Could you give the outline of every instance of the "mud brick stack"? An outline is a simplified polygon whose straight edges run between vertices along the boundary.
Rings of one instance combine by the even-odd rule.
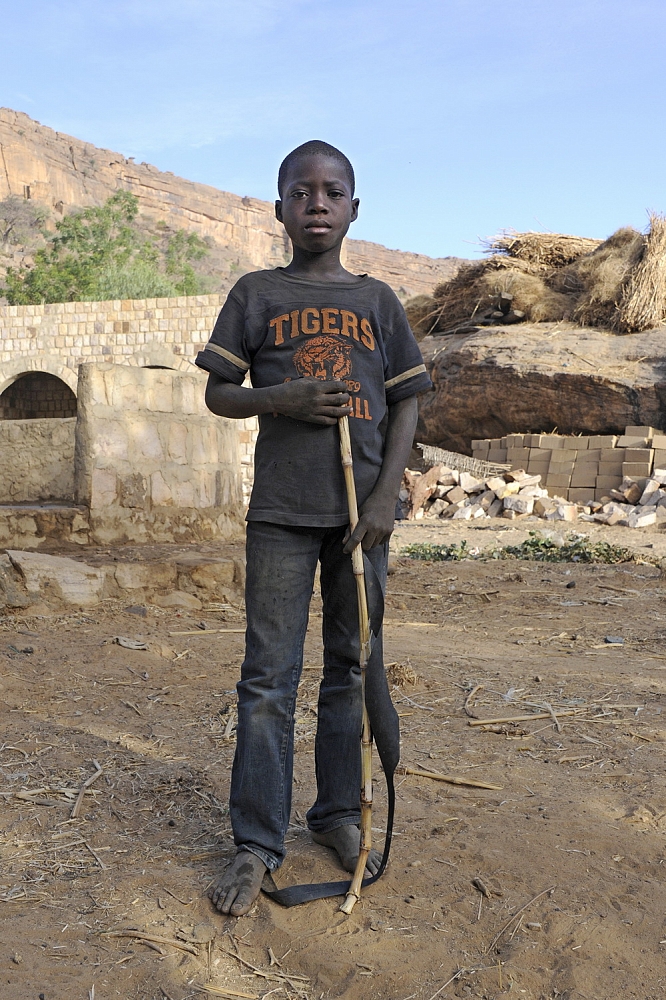
[[[552,434],[511,434],[501,438],[472,441],[473,458],[508,465],[513,469],[524,469],[532,476],[540,475],[542,484],[548,491],[574,503],[583,504],[608,498],[613,490],[619,490],[625,480],[632,480],[643,487],[651,476],[666,470],[666,434],[647,426],[627,426],[623,435],[571,436]]]

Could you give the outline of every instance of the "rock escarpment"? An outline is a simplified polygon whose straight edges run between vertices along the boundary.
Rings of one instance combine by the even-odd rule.
[[[547,432],[556,429],[561,433],[603,434],[621,432],[626,425],[648,425],[666,430],[666,327],[621,337],[599,329],[583,328],[564,323],[542,323],[489,329],[466,335],[425,338],[420,344],[434,384],[434,391],[421,396],[417,440],[471,455],[470,441],[480,438],[496,438],[512,432]]]
[[[147,163],[138,164],[116,152],[103,149],[45,127],[23,113],[0,108],[0,200],[11,194],[29,198],[48,206],[56,219],[76,208],[103,204],[116,190],[127,189],[138,197],[141,217],[153,225],[163,220],[172,228],[191,230],[212,243],[209,267],[216,278],[214,291],[225,291],[246,271],[283,265],[289,258],[289,242],[270,202],[229,193],[164,172]],[[431,258],[424,255],[388,249],[378,244],[352,239],[346,242],[346,266],[356,273],[366,272],[388,283],[403,299],[427,291],[456,272],[458,258]]]

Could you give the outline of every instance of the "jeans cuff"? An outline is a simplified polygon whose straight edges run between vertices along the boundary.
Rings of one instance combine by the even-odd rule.
[[[242,844],[237,846],[237,854],[243,852],[250,853],[258,857],[271,873],[275,871],[279,868],[281,863],[275,856],[264,851],[260,848],[253,846]]]
[[[338,820],[331,825],[323,829],[319,827],[308,826],[311,832],[319,834],[327,834],[348,825],[353,825],[358,827],[360,823],[360,814],[355,817],[349,817]]]

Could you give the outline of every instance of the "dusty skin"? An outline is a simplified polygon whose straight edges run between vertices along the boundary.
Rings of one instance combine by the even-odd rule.
[[[235,740],[234,688],[243,652],[243,634],[207,634],[197,627],[243,628],[243,606],[222,609],[213,598],[194,614],[148,607],[145,616],[127,611],[138,599],[54,613],[0,615],[0,996],[20,1000],[96,997],[121,1000],[194,1000],[198,984],[259,998],[323,1000],[472,1000],[662,1000],[666,983],[666,850],[666,585],[652,565],[552,565],[511,561],[420,564],[402,558],[389,580],[385,654],[396,678],[416,675],[416,682],[393,691],[402,727],[402,766],[502,786],[498,789],[458,786],[397,771],[395,836],[389,869],[346,917],[334,898],[284,910],[261,893],[247,915],[236,918],[214,911],[207,893],[235,854],[226,805]],[[314,739],[321,658],[321,603],[314,599],[296,715],[295,786],[285,865],[274,875],[278,886],[340,878],[340,863],[331,850],[312,843],[304,818],[314,796]],[[478,684],[467,710],[484,719],[523,715],[548,702],[558,718],[497,725],[496,731],[470,725],[464,702]],[[387,791],[377,759],[373,842],[382,850]],[[617,544],[635,544],[646,554],[658,551],[664,534],[615,530]],[[85,795],[79,818],[70,818],[77,792],[95,770],[93,759],[104,769]],[[115,636],[145,637],[151,650],[123,649]],[[623,637],[624,645],[607,645],[606,636]]]

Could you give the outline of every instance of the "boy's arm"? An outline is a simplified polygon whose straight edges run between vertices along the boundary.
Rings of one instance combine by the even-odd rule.
[[[348,532],[345,538],[344,552],[349,553],[360,543],[367,550],[387,540],[393,531],[395,519],[395,507],[404,471],[413,443],[418,417],[418,405],[416,396],[411,396],[388,406],[388,425],[386,434],[384,455],[380,475],[372,492],[361,508],[358,524],[353,533]]]
[[[352,411],[349,392],[344,382],[338,381],[324,382],[315,378],[304,378],[265,388],[249,388],[226,381],[216,373],[210,373],[206,390],[206,406],[216,415],[239,419],[266,413],[280,413],[295,419],[332,426],[340,416],[349,415]]]

